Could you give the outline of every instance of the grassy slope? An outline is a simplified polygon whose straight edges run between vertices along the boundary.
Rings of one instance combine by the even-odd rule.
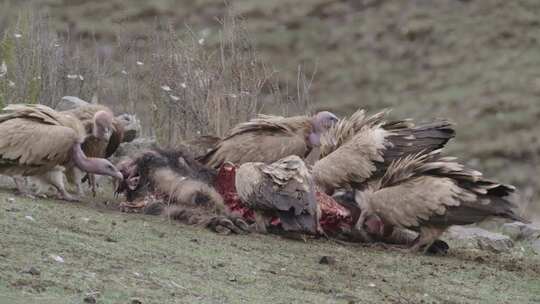
[[[171,223],[156,217],[115,213],[93,204],[73,204],[50,200],[33,201],[17,197],[13,203],[8,201],[9,193],[1,192],[0,197],[0,303],[81,303],[86,294],[95,293],[99,303],[129,303],[130,299],[138,299],[145,303],[347,303],[408,303],[477,303],[481,301],[493,303],[530,303],[540,300],[540,260],[538,256],[525,256],[517,250],[511,254],[491,255],[487,253],[462,249],[454,250],[449,257],[421,257],[360,247],[339,245],[331,241],[314,240],[303,243],[272,236],[251,235],[243,236],[221,236],[203,229]],[[317,262],[324,255],[334,256],[338,262],[334,265],[322,265]],[[33,266],[41,271],[39,277],[20,272]],[[64,263],[55,262],[50,255],[59,255],[65,259]],[[32,216],[36,221],[29,220],[24,216]]]

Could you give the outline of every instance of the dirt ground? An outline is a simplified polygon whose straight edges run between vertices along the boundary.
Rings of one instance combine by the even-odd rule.
[[[114,211],[101,200],[83,203],[70,203],[47,199],[33,200],[14,196],[11,192],[0,192],[0,303],[86,303],[92,303],[95,299],[99,303],[536,303],[540,302],[540,257],[518,243],[511,253],[495,254],[472,249],[452,248],[448,256],[437,257],[403,253],[364,247],[357,244],[343,244],[332,240],[318,239],[301,242],[270,235],[219,235],[202,228],[171,223],[159,217],[125,214]],[[335,263],[319,264],[323,255],[335,259]]]

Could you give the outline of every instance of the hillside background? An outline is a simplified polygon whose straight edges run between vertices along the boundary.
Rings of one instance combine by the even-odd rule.
[[[313,77],[309,92],[309,100],[315,109],[328,109],[344,115],[358,108],[374,111],[388,107],[394,108],[392,115],[427,120],[437,117],[447,118],[457,123],[458,137],[449,145],[449,151],[474,167],[484,171],[487,176],[520,186],[520,200],[528,204],[531,210],[539,210],[540,184],[537,177],[540,170],[540,40],[540,2],[535,0],[508,1],[504,0],[416,0],[406,1],[372,0],[275,0],[271,1],[237,0],[229,3],[233,10],[245,18],[245,26],[263,62],[275,72],[281,86],[296,86],[299,68],[306,74],[308,82]],[[190,31],[193,36],[203,39],[205,47],[211,48],[216,45],[217,21],[227,11],[225,2],[204,0],[189,1],[101,0],[92,1],[76,0],[4,1],[0,5],[0,33],[16,21],[19,11],[32,7],[50,16],[49,23],[60,36],[81,39],[104,51],[119,44],[118,35],[128,40],[147,40],[150,28],[164,29],[163,24],[182,32]],[[103,91],[100,96],[117,110],[129,109],[120,101],[110,98],[115,95]],[[91,91],[84,91],[81,97],[91,99]],[[144,116],[142,108],[135,107]]]

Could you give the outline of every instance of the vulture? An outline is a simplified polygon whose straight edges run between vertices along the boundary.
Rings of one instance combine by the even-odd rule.
[[[106,175],[121,179],[122,175],[110,162],[102,158],[87,157],[81,147],[87,135],[80,120],[70,114],[56,111],[46,106],[37,104],[33,105],[13,104],[5,107],[0,117],[0,173],[12,176],[40,176],[56,188],[63,199],[70,200],[76,200],[65,190],[61,171],[58,166],[68,167],[73,166],[87,173]],[[100,118],[101,114],[95,113],[97,130],[105,130],[107,122]],[[105,135],[101,132],[96,132],[96,136],[101,137]]]
[[[221,138],[214,136],[206,135],[202,135],[204,136],[199,136],[192,139],[181,142],[181,146],[197,158],[202,157],[208,153],[213,150],[217,143],[221,141]]]
[[[415,125],[411,120],[402,120],[390,122],[384,120],[389,111],[385,110],[371,116],[367,116],[364,110],[358,110],[350,118],[341,120],[330,128],[321,138],[320,153],[320,159],[315,162],[312,170],[315,182],[320,190],[330,194],[337,189],[352,187],[358,189],[364,186],[370,181],[383,175],[392,161],[408,155],[412,155],[421,152],[427,153],[442,148],[455,134],[453,127],[448,121],[439,121]]]
[[[316,199],[314,182],[306,165],[302,159],[295,155],[291,155],[270,164],[259,162],[251,162],[242,164],[237,170],[235,181],[236,189],[241,200],[245,206],[255,211],[256,230],[265,234],[269,219],[275,216],[279,217],[282,228],[286,231],[317,233],[321,231],[319,224],[320,212]]]
[[[362,211],[355,227],[360,230],[364,229],[365,220],[373,215],[378,216],[385,225],[417,231],[419,235],[410,248],[413,252],[424,248],[428,248],[450,225],[464,225],[476,223],[490,216],[497,216],[520,221],[524,220],[513,211],[514,206],[507,198],[516,189],[511,186],[484,179],[481,173],[467,168],[457,162],[451,157],[440,157],[440,151],[436,150],[428,154],[420,153],[409,155],[394,161],[389,165],[385,174],[380,178],[361,191],[356,191],[355,198]]]
[[[313,117],[302,116],[287,117],[260,115],[256,118],[244,123],[240,123],[230,130],[228,135],[217,143],[213,149],[199,159],[203,164],[216,169],[226,162],[230,162],[236,165],[241,165],[248,162],[259,162],[270,164],[290,155],[296,155],[302,158],[306,158],[313,148],[319,146],[321,135],[339,119],[335,115],[326,111],[316,113]]]
[[[63,113],[71,115],[75,117],[81,121],[84,127],[87,136],[82,144],[82,149],[88,157],[110,158],[123,140],[124,131],[122,122],[114,116],[112,111],[106,106],[95,104],[86,104],[70,110],[63,111]],[[68,179],[75,184],[79,195],[82,195],[82,188],[81,181],[83,177],[80,171],[74,167],[67,167],[67,173]],[[92,174],[88,174],[88,180],[92,190],[93,195],[95,196],[95,179]]]
[[[193,224],[205,225],[217,231],[222,230],[243,233],[249,231],[249,225],[241,219],[233,216],[228,213],[221,196],[212,186],[216,175],[215,171],[202,165],[187,151],[181,149],[175,150],[165,150],[155,149],[144,152],[132,159],[122,161],[118,166],[124,177],[123,181],[118,186],[116,193],[124,193],[128,202],[121,205],[124,210],[142,209],[145,214],[160,214],[169,218]],[[147,202],[153,198],[160,198],[155,202]]]

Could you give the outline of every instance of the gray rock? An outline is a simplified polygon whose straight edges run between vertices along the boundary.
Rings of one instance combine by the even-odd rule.
[[[531,247],[536,253],[540,255],[540,239],[538,239],[536,240],[531,243]]]
[[[500,231],[501,227],[505,224],[510,222],[512,222],[507,219],[500,217],[490,217],[481,222],[475,225],[483,229],[485,229],[491,231]]]
[[[533,224],[525,224],[521,227],[522,239],[536,241],[540,239],[540,226]]]
[[[56,110],[61,111],[70,110],[79,107],[83,105],[87,105],[89,103],[77,97],[73,96],[64,96],[55,108]]]
[[[138,138],[133,141],[121,144],[117,150],[114,155],[113,162],[116,162],[121,159],[126,157],[130,157],[134,156],[140,152],[153,148],[157,146],[156,140],[152,138]]]
[[[332,256],[322,256],[320,260],[319,259],[319,264],[330,265],[334,265],[336,262],[336,258]]]
[[[501,233],[508,236],[513,240],[518,240],[522,238],[522,227],[526,224],[519,222],[513,222],[511,223],[506,223],[501,226]]]
[[[497,233],[490,232],[481,228],[473,227],[453,226],[447,231],[446,236],[448,239],[457,243],[458,247],[462,246],[468,248],[476,248],[484,250],[488,250],[494,252],[505,252],[510,250],[514,245],[514,243],[510,237]]]
[[[514,222],[510,223],[502,224],[501,231],[502,233],[510,237],[514,240],[526,240],[533,241],[540,238],[540,227],[534,224],[527,224],[520,222]]]

